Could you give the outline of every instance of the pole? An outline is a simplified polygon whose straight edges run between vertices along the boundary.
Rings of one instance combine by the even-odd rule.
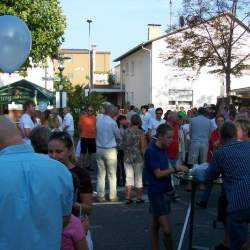
[[[60,74],[60,84],[59,89],[60,103],[60,107],[59,112],[61,117],[63,117],[63,102],[62,98],[63,88],[63,76],[62,72],[63,74],[63,69],[61,68],[59,68]]]
[[[196,191],[198,184],[194,181],[192,181],[192,185],[191,198],[191,206],[190,213],[189,230],[189,235],[188,250],[192,250],[193,248],[193,235],[194,221],[195,199]]]
[[[172,8],[172,0],[170,0],[170,20],[169,25],[171,31],[172,28],[172,13],[173,15]]]
[[[87,21],[89,30],[89,42],[88,55],[88,59],[89,73],[88,71],[89,75],[89,96],[91,91],[92,86],[91,77],[92,79],[91,74],[91,50],[90,52],[91,48],[91,26],[92,20],[88,19]]]

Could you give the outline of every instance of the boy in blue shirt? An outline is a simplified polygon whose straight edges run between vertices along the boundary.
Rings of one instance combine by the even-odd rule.
[[[171,182],[171,174],[178,172],[187,172],[188,168],[184,166],[178,166],[173,168],[169,168],[168,159],[166,152],[166,148],[172,141],[173,133],[172,129],[169,125],[165,124],[161,124],[157,130],[157,140],[148,146],[145,155],[145,166],[147,173],[148,180],[149,184],[148,189],[148,194],[150,205],[150,212],[153,217],[153,221],[151,226],[151,230],[152,250],[157,250],[158,248],[159,231],[160,227],[162,228],[164,235],[163,241],[166,249],[171,250],[173,249],[171,226],[169,215],[170,213],[170,198],[169,193],[173,192],[173,188]]]

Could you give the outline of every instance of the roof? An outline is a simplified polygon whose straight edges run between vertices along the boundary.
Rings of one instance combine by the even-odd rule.
[[[62,52],[64,54],[88,54],[89,52],[89,50],[87,49],[61,49],[60,52]],[[111,54],[110,52],[106,51],[96,51],[97,54]]]
[[[14,102],[17,104],[22,104],[26,101],[30,99],[36,99],[39,104],[41,102],[52,103],[54,99],[54,93],[42,87],[35,84],[24,79],[21,80],[4,86],[0,88],[0,104],[5,104],[9,103]]]
[[[250,87],[242,87],[244,88],[233,89],[232,92],[234,92],[238,95],[249,94],[250,92]]]
[[[113,62],[117,62],[120,61],[130,55],[142,49],[142,45],[144,47],[154,42],[155,41],[159,40],[166,37],[170,36],[188,29],[190,29],[190,27],[188,26],[186,26],[168,33],[166,34],[151,40],[149,40],[145,42],[141,43],[135,47],[123,54],[114,60]],[[205,23],[217,18],[221,16],[227,15],[234,19],[237,22],[245,29],[249,32],[250,32],[250,30],[248,26],[247,26],[241,21],[237,18],[235,17],[230,13],[223,13],[219,15],[211,18],[203,22]]]

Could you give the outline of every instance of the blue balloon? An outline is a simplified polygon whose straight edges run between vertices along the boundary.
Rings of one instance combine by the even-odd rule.
[[[14,16],[8,15],[0,16],[0,69],[4,72],[11,73],[19,69],[24,63],[28,57],[30,53],[32,41],[31,34],[26,24],[19,18]]]

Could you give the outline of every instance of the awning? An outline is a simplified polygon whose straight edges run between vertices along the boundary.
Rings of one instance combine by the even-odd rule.
[[[44,102],[48,104],[52,104],[55,98],[53,92],[50,91],[35,84],[24,79],[19,81],[18,81],[0,88],[0,104],[9,104],[13,102],[17,104],[22,104],[24,103],[28,100],[34,100],[36,104],[38,104],[42,102]]]

